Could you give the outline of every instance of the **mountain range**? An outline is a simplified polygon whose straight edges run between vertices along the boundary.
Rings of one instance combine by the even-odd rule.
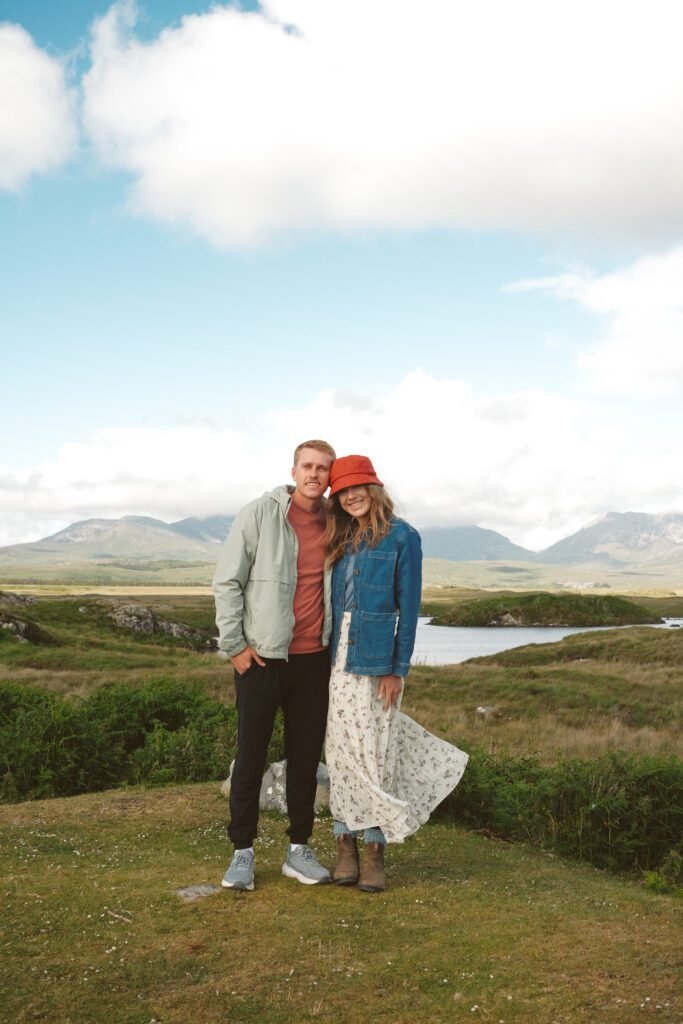
[[[77,522],[50,536],[35,542],[8,546],[0,548],[0,567],[7,563],[30,565],[72,562],[160,561],[203,562],[216,560],[219,546],[226,536],[233,517],[217,515],[202,519],[191,517],[170,524],[154,518],[130,515],[115,519],[90,519]]]
[[[629,512],[610,512],[602,518],[540,552],[534,552],[515,544],[498,532],[476,526],[429,527],[421,529],[424,557],[451,562],[491,562],[570,566],[592,566],[628,572],[632,570],[683,576],[683,513],[675,512],[659,515]],[[74,565],[111,566],[126,569],[149,567],[163,563],[171,565],[215,563],[219,546],[226,536],[233,518],[227,514],[203,518],[193,517],[170,523],[153,518],[131,515],[116,519],[90,519],[78,522],[42,540],[0,548],[0,572],[5,579],[13,570]]]

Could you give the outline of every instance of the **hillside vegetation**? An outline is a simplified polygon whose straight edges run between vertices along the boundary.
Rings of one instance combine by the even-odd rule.
[[[477,627],[498,626],[556,626],[581,627],[647,624],[659,621],[651,611],[632,600],[610,595],[555,594],[541,593],[500,594],[461,603],[448,609],[440,609],[431,622],[436,625]]]

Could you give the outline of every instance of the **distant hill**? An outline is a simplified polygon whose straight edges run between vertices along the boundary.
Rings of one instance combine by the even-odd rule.
[[[421,530],[425,559],[425,579],[451,584],[468,578],[468,585],[498,586],[506,580],[517,588],[545,586],[550,578],[560,586],[589,585],[613,585],[618,575],[619,584],[677,587],[683,584],[683,513],[674,512],[663,515],[613,512],[537,554],[518,546],[496,531],[475,526],[429,527]],[[150,517],[130,515],[115,519],[95,518],[77,522],[38,542],[0,547],[0,581],[37,582],[44,580],[93,583],[142,582],[206,584],[210,580],[220,547],[232,522],[233,516],[190,517],[171,523]]]
[[[495,531],[474,526],[462,526],[458,527],[431,527],[420,530],[424,556],[452,561],[529,561],[535,558],[534,552],[514,544],[503,535]]]
[[[670,569],[674,563],[683,564],[683,513],[674,512],[660,515],[629,512],[623,513],[611,512],[598,521],[593,523],[546,549],[535,556],[536,561],[561,565],[574,565],[595,563],[618,568],[629,566],[659,565]]]
[[[233,517],[215,516],[204,519],[190,518],[171,524],[150,517],[126,516],[118,519],[89,519],[75,523],[53,535],[33,543],[14,545],[0,548],[0,564],[46,565],[67,562],[139,561],[162,560],[216,562],[218,547],[226,535]]]
[[[178,533],[190,538],[221,543],[226,537],[234,517],[226,515],[216,515],[201,519],[194,517],[187,518],[170,524],[171,529]]]

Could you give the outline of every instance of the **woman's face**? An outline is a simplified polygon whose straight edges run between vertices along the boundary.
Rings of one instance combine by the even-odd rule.
[[[367,485],[348,487],[339,492],[338,496],[340,504],[343,510],[353,517],[361,521],[365,520],[369,514],[371,506],[371,497]]]

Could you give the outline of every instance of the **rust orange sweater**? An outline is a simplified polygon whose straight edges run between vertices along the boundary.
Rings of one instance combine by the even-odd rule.
[[[324,568],[323,536],[325,531],[325,515],[323,511],[311,512],[301,508],[292,501],[288,513],[288,520],[296,534],[298,542],[297,569],[297,583],[293,606],[295,621],[293,637],[289,649],[290,654],[313,653],[324,649],[322,638],[324,614],[323,578]]]

